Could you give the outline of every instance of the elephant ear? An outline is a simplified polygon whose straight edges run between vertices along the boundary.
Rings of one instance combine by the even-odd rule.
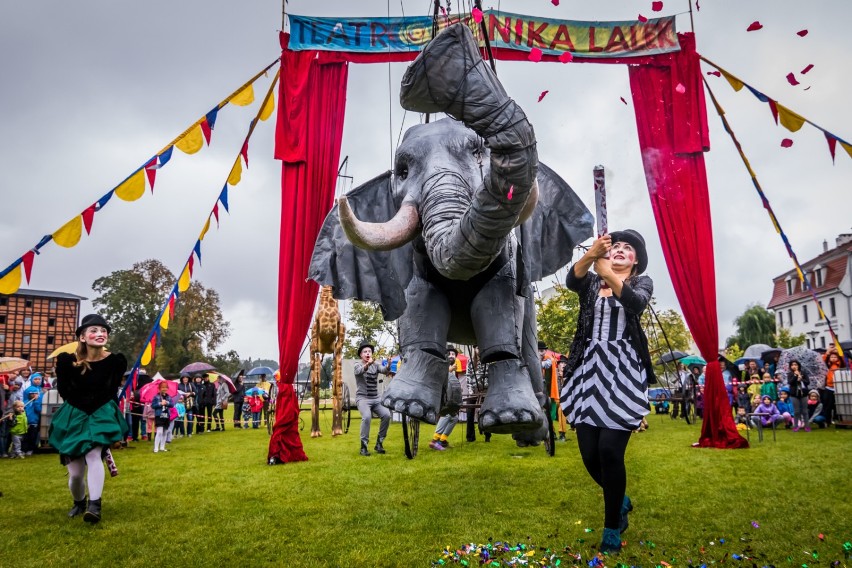
[[[543,163],[539,163],[537,177],[539,192],[538,204],[530,218],[519,227],[518,235],[525,275],[528,282],[535,282],[553,274],[570,262],[576,245],[593,236],[593,216],[567,183],[551,169]]]
[[[326,217],[316,241],[310,264],[308,277],[321,285],[332,285],[334,299],[354,299],[372,301],[380,304],[385,321],[396,320],[406,310],[405,289],[412,276],[412,261],[413,249],[410,243],[390,251],[369,251],[354,246],[346,236],[340,222],[338,208],[336,204]],[[399,208],[391,183],[391,172],[387,172],[348,192],[347,196],[350,206],[358,219],[368,222],[382,222],[390,220]]]

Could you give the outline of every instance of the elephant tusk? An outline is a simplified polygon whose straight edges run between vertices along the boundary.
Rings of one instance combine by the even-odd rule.
[[[356,246],[365,250],[384,251],[396,249],[410,241],[417,235],[420,220],[418,212],[413,205],[405,203],[391,220],[380,223],[375,223],[360,221],[353,212],[345,196],[341,196],[338,200],[339,216],[342,227],[349,240]]]
[[[539,189],[537,180],[535,180],[532,186],[529,194],[515,226],[519,226],[525,222],[532,214],[537,204],[539,193]]]

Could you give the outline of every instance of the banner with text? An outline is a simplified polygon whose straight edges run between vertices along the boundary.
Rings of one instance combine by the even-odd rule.
[[[592,22],[548,19],[490,10],[482,12],[491,47],[529,52],[536,48],[547,55],[560,55],[566,51],[583,58],[602,58],[644,56],[680,51],[674,16],[637,21]],[[330,18],[289,15],[290,29],[289,48],[293,50],[314,50],[371,53],[406,52],[419,51],[432,37],[433,19],[428,16],[383,18]],[[470,27],[482,45],[480,26],[468,13],[455,16],[439,18],[439,30],[461,21]]]

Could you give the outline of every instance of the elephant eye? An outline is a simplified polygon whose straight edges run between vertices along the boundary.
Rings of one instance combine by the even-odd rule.
[[[408,167],[404,165],[397,165],[395,169],[395,174],[399,179],[404,180],[408,177]]]

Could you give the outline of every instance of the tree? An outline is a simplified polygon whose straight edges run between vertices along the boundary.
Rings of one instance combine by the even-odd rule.
[[[535,300],[537,312],[538,339],[546,344],[550,350],[567,355],[576,330],[579,311],[579,296],[562,285],[557,285],[555,296],[546,301],[539,299]]]
[[[231,377],[238,373],[240,369],[243,369],[241,359],[236,350],[230,350],[226,353],[222,354],[216,353],[210,361],[210,364],[214,365],[217,370]]]
[[[691,334],[682,317],[678,312],[672,309],[656,312],[657,318],[652,317],[651,309],[656,305],[656,299],[651,298],[650,307],[643,312],[640,321],[649,343],[649,351],[654,361],[671,350],[688,351],[693,341]]]
[[[359,344],[365,340],[373,343],[376,347],[376,357],[388,356],[398,349],[399,341],[396,322],[388,322],[384,320],[379,305],[372,302],[352,300],[346,324],[347,330],[343,353],[344,358],[358,358],[357,352]],[[384,345],[386,336],[392,338],[393,346],[388,350]]]
[[[158,260],[150,259],[134,264],[130,270],[118,270],[93,282],[93,290],[99,294],[93,301],[93,305],[111,324],[110,347],[112,351],[124,353],[131,360],[140,353],[165,301],[175,282],[175,276]],[[176,371],[192,361],[213,359],[215,350],[229,334],[229,323],[223,319],[217,292],[197,282],[179,296],[174,315],[167,330],[162,330],[155,359],[147,370],[152,374],[157,370]]]
[[[737,330],[735,334],[727,339],[726,345],[730,345],[736,343],[741,346],[748,346],[759,343],[764,344],[771,345],[775,338],[775,317],[773,313],[757,303],[748,306],[744,313],[737,317],[734,321]]]
[[[772,345],[781,349],[785,349],[806,344],[806,336],[804,333],[793,336],[788,328],[783,328],[782,326],[774,336],[774,342]]]
[[[735,342],[727,346],[725,350],[725,355],[728,360],[733,362],[743,357],[744,351],[739,345],[739,344]]]

